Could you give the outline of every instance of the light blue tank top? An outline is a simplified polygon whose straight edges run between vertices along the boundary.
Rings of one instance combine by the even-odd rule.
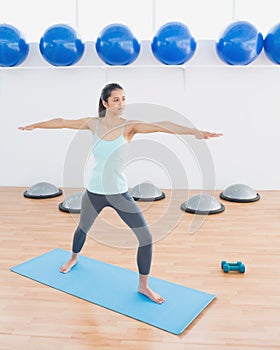
[[[93,167],[91,176],[87,188],[90,192],[100,194],[113,194],[124,193],[128,191],[127,181],[123,169],[126,158],[126,148],[127,142],[124,137],[124,130],[125,122],[122,127],[122,132],[120,136],[112,141],[104,140],[98,136],[98,128],[99,120],[98,118],[96,125],[95,131],[93,135],[93,146],[92,150],[95,163]]]

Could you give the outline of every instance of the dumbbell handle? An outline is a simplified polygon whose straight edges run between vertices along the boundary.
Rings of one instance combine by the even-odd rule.
[[[239,271],[241,266],[239,265],[234,265],[228,264],[229,268],[229,270],[238,271]]]
[[[228,262],[226,263],[230,266],[241,266],[242,263],[228,263]]]

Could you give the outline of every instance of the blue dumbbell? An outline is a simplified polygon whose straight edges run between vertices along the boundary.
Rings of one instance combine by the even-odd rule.
[[[221,262],[221,267],[225,273],[228,273],[230,271],[237,271],[241,273],[245,273],[245,265],[240,261],[235,262],[237,263],[231,263],[224,261]]]

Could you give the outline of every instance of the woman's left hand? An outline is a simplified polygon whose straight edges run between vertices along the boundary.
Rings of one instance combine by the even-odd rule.
[[[223,136],[223,134],[221,133],[216,133],[205,131],[197,130],[194,135],[197,139],[206,139],[218,137]]]

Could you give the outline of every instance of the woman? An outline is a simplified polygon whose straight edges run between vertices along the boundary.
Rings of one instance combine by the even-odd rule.
[[[152,236],[142,213],[129,193],[125,177],[121,170],[124,164],[123,146],[130,142],[137,133],[148,133],[161,132],[175,134],[193,135],[198,139],[207,139],[220,136],[223,134],[202,131],[166,121],[154,123],[149,123],[133,120],[125,120],[122,116],[125,105],[125,94],[123,88],[118,84],[112,83],[105,86],[101,93],[99,104],[99,118],[92,117],[75,120],[69,120],[58,118],[33,124],[23,127],[19,127],[20,130],[33,130],[37,128],[54,129],[58,128],[81,129],[89,129],[93,134],[93,155],[95,159],[95,163],[89,183],[83,197],[79,224],[74,233],[71,258],[60,268],[60,272],[67,273],[76,264],[87,234],[101,210],[107,206],[112,207],[133,231],[138,239],[139,245],[137,253],[137,261],[139,276],[138,292],[146,296],[153,301],[160,304],[164,302],[164,298],[149,288],[148,281],[152,257]]]

